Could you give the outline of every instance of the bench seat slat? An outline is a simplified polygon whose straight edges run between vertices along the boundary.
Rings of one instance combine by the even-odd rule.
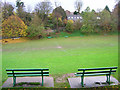
[[[47,69],[6,69],[6,71],[43,71],[41,70],[45,71],[50,70],[46,68]]]
[[[18,77],[31,76],[42,76],[42,74],[21,74],[17,75],[15,74],[14,76]],[[13,77],[13,75],[11,74],[9,75],[7,76],[9,77]],[[43,74],[43,76],[49,76],[49,74]]]
[[[84,72],[84,74],[88,74],[97,73],[107,73],[112,72],[116,72],[116,70],[111,70],[113,71],[108,70],[110,71],[98,71],[92,72],[94,71],[88,72]],[[83,72],[79,72],[76,74],[83,74]]]
[[[117,67],[107,67],[103,68],[92,68],[82,69],[78,69],[78,71],[89,70],[100,70],[113,69],[117,69]]]
[[[104,75],[109,75],[109,73],[99,73],[97,74],[84,74],[84,76],[91,76]],[[83,76],[83,74],[74,74],[77,76]]]
[[[42,72],[14,72],[14,74],[37,74],[42,74]],[[45,71],[47,72],[43,72],[43,74],[49,74],[49,71]],[[12,72],[7,72],[7,74],[13,74]]]

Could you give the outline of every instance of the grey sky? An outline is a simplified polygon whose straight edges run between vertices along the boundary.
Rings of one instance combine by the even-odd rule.
[[[81,11],[84,11],[88,5],[90,8],[91,9],[95,9],[93,10],[97,11],[97,9],[104,9],[107,4],[110,10],[111,11],[112,11],[116,3],[115,4],[115,0],[82,0],[83,2],[83,6]],[[55,7],[54,2],[57,1],[59,2],[62,7],[66,10],[68,10],[72,12],[75,11],[74,4],[74,2],[77,0],[49,0],[52,2],[53,6],[54,9]],[[39,2],[44,0],[20,0],[23,1],[25,3],[26,9],[30,11],[34,10],[34,6]],[[13,5],[15,6],[16,0],[1,0],[4,2],[5,1],[9,2]]]

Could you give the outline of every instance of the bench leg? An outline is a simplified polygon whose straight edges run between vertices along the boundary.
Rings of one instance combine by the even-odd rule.
[[[81,76],[81,84],[83,88],[84,86],[84,81],[83,83],[84,77],[85,76]]]
[[[109,76],[109,82],[108,82],[110,86],[110,74]]]
[[[42,76],[42,87],[44,82],[43,79],[44,81],[43,76],[42,74]]]
[[[106,75],[107,77],[107,81],[106,81],[110,86],[110,75]]]
[[[14,75],[13,80],[13,88],[15,86],[16,82],[16,77]]]
[[[106,82],[108,83],[109,82],[108,79],[108,75],[106,75],[107,79]]]

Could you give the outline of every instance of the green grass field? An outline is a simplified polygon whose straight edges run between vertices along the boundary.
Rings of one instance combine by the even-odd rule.
[[[11,44],[7,44],[3,45],[2,60],[2,80],[3,82],[7,79],[6,68],[49,68],[50,70],[50,75],[56,75],[69,73],[73,73],[77,72],[77,69],[80,68],[88,68],[103,67],[118,66],[118,36],[116,35],[109,35],[105,36],[101,35],[92,35],[90,36],[79,37],[81,36],[74,37],[62,38],[63,37],[57,38],[47,39],[33,40],[22,43]],[[118,72],[114,75],[117,79]]]

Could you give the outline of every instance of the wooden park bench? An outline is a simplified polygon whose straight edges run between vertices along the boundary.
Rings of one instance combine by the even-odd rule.
[[[102,75],[106,75],[107,79],[106,81],[110,86],[110,77],[112,73],[113,75],[115,71],[116,72],[117,67],[106,67],[102,68],[90,68],[82,69],[78,69],[79,72],[75,73],[76,76],[81,76],[81,84],[83,88],[84,86],[84,76],[95,76]]]
[[[42,87],[43,85],[43,80],[44,82],[43,76],[49,76],[49,69],[6,69],[8,76],[9,77],[13,77],[13,88],[15,86],[16,82],[16,77],[20,77],[31,76],[42,76]]]

